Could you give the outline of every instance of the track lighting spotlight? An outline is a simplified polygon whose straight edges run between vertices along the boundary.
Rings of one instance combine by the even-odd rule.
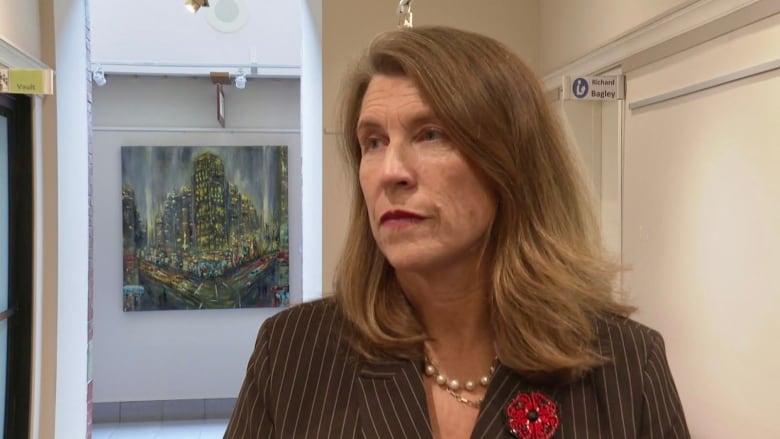
[[[101,66],[99,65],[98,65],[93,68],[92,78],[97,86],[104,86],[107,82],[106,78]]]
[[[192,13],[196,13],[202,7],[209,7],[209,3],[208,0],[184,0],[185,8]]]
[[[234,84],[235,82],[235,87],[239,89],[244,89],[246,86],[247,81],[246,74],[244,73],[240,73],[235,77]]]

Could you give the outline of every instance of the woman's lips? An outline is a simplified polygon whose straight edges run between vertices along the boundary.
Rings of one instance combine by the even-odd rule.
[[[397,227],[418,222],[425,217],[412,212],[401,210],[390,210],[381,215],[380,220],[381,225],[393,226]]]

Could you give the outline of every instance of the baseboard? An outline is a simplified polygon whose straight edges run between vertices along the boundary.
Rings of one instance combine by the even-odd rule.
[[[229,419],[236,401],[236,398],[222,398],[220,399],[198,399],[143,401],[111,402],[93,403],[92,424],[107,423],[146,422],[184,420],[217,419]]]

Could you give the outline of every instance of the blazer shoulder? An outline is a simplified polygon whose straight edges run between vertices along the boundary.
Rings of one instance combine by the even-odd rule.
[[[259,335],[269,341],[269,349],[273,350],[281,345],[295,347],[299,349],[310,349],[325,340],[337,340],[337,345],[341,345],[345,328],[345,321],[334,298],[324,298],[313,301],[297,304],[270,317],[262,324]]]
[[[297,320],[303,318],[310,318],[317,315],[322,316],[330,316],[334,317],[338,312],[338,305],[336,301],[333,297],[328,297],[306,302],[296,304],[275,314],[267,319],[264,324],[268,326],[273,326],[286,323],[291,320]]]
[[[658,331],[637,321],[627,317],[612,315],[608,315],[597,320],[596,331],[599,352],[604,356],[613,360],[622,359],[645,364],[650,353],[658,349],[663,350],[663,337]]]
[[[611,409],[611,413],[629,413],[632,419],[633,434],[626,434],[620,437],[639,437],[690,438],[682,406],[666,356],[664,340],[661,334],[656,330],[629,318],[621,317],[604,318],[598,325],[599,345],[601,352],[609,361],[593,372],[594,386],[600,397]],[[622,423],[615,426],[625,428],[626,424]]]

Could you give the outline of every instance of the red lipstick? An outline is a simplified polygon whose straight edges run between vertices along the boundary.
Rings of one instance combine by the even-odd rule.
[[[423,219],[423,217],[415,213],[403,210],[390,210],[381,215],[380,219],[380,223],[383,224],[389,221],[394,222],[412,222]]]

